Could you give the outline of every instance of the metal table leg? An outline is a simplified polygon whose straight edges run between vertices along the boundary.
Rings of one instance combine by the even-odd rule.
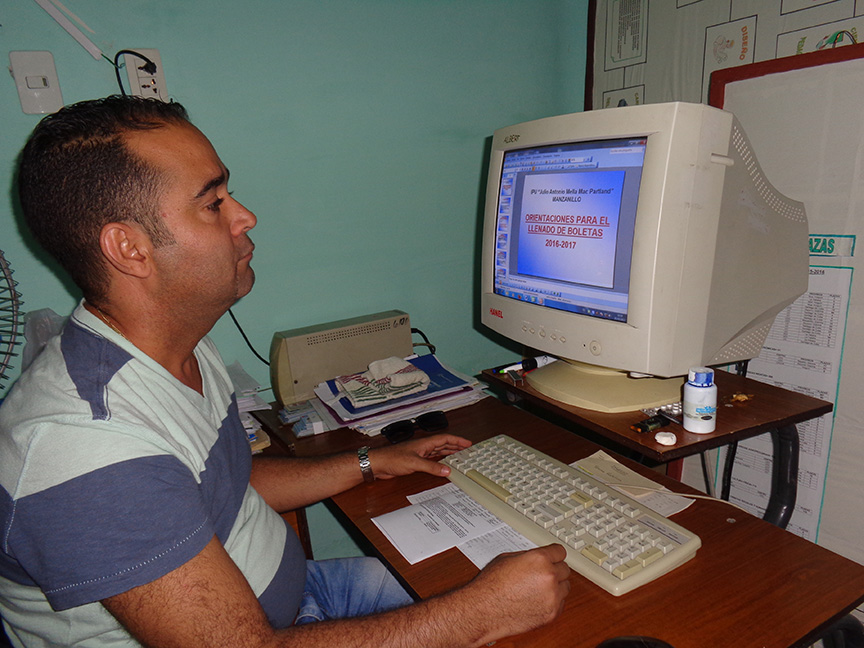
[[[796,425],[788,425],[770,431],[773,447],[771,494],[763,519],[781,528],[787,527],[796,503],[799,453],[799,437]],[[725,466],[721,486],[721,498],[729,499],[733,455]]]
[[[771,431],[774,454],[772,468],[772,487],[768,505],[764,514],[763,519],[781,528],[786,528],[794,510],[797,496],[798,467],[799,457],[799,436],[795,425],[788,425]]]

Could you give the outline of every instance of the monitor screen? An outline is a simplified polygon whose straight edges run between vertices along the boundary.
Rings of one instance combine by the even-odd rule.
[[[509,298],[594,317],[626,322],[634,229],[646,138],[571,143],[505,151],[502,165],[497,215],[495,293]]]

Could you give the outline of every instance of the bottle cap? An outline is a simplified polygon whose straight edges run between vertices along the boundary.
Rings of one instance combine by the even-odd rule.
[[[688,382],[697,386],[707,387],[713,385],[714,372],[712,369],[705,367],[694,367],[689,370],[688,378]]]

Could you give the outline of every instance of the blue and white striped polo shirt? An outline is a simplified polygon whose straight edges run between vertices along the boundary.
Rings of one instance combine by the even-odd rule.
[[[79,305],[60,335],[55,337],[13,388],[0,410],[0,611],[12,637],[26,646],[138,646],[98,601],[159,578],[197,555],[215,534],[246,577],[272,623],[278,627],[290,625],[296,613],[305,580],[305,560],[296,535],[249,485],[251,457],[229,378],[216,348],[205,338],[195,350],[203,381],[203,396],[185,385]]]

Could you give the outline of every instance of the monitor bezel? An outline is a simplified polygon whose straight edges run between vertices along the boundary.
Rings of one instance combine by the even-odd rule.
[[[686,276],[686,268],[695,264],[713,265],[714,245],[710,222],[716,223],[725,166],[712,163],[712,156],[727,154],[732,115],[712,108],[711,123],[706,129],[705,106],[678,103],[611,109],[546,118],[497,130],[492,141],[484,218],[481,305],[481,321],[495,331],[526,346],[564,358],[621,370],[673,376],[671,334],[655,335],[655,331],[680,330],[681,295],[688,291],[689,325],[703,330],[708,306],[708,286],[698,278]],[[494,294],[494,241],[502,162],[505,151],[529,147],[644,137],[646,145],[631,260],[627,323],[553,310]],[[680,214],[680,209],[704,209],[704,231],[697,232],[705,241],[696,241],[689,214]],[[683,355],[699,356],[701,340],[698,334],[682,338]],[[659,286],[656,277],[675,278],[674,288]],[[672,252],[686,249],[687,257]]]

